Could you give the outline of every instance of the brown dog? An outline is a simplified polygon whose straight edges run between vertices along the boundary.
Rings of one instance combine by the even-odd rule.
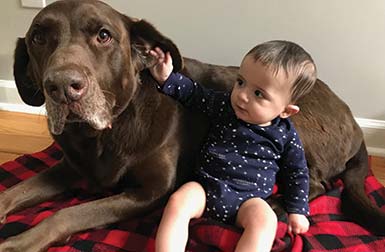
[[[0,217],[24,208],[47,200],[69,188],[76,178],[83,176],[100,188],[120,186],[123,190],[116,195],[61,210],[26,232],[10,238],[0,244],[0,251],[44,251],[53,243],[66,240],[73,233],[105,225],[144,214],[160,204],[179,182],[184,180],[193,167],[194,153],[198,152],[200,141],[207,126],[204,119],[183,110],[173,101],[156,90],[154,82],[146,69],[154,62],[147,52],[156,46],[172,53],[175,71],[181,70],[183,61],[176,46],[147,22],[132,19],[121,14],[101,2],[89,0],[67,0],[53,3],[41,11],[35,18],[25,38],[19,39],[16,47],[14,71],[16,83],[22,99],[28,104],[37,106],[45,103],[48,114],[49,128],[54,138],[62,147],[64,154],[62,162],[44,172],[5,191],[0,194]],[[349,109],[324,83],[318,81],[313,91],[299,102],[302,112],[293,119],[304,143],[311,174],[311,199],[325,191],[323,184],[340,176],[346,184],[346,198],[343,202],[349,205],[351,213],[359,213],[356,219],[362,223],[369,219],[376,220],[370,228],[383,233],[385,229],[385,214],[373,207],[365,195],[363,188],[364,178],[368,171],[367,154],[361,131],[355,122]],[[184,72],[199,82],[215,88],[229,88],[234,82],[237,68],[210,65],[186,58]]]

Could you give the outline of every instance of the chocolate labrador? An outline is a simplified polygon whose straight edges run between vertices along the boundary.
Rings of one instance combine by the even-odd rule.
[[[230,88],[235,79],[237,68],[205,64],[192,59],[183,59],[174,43],[160,33],[146,21],[134,19],[121,14],[102,2],[89,0],[68,0],[55,2],[43,9],[34,19],[25,37],[18,40],[15,52],[14,74],[19,93],[25,103],[35,106],[45,104],[48,115],[49,130],[57,143],[62,147],[64,154],[63,160],[52,168],[16,185],[0,194],[0,216],[5,221],[8,214],[47,200],[65,191],[80,177],[86,178],[97,188],[121,188],[115,195],[60,210],[34,227],[1,243],[0,251],[43,251],[56,242],[64,241],[74,233],[143,215],[161,204],[175,187],[188,178],[207,126],[205,118],[183,109],[171,99],[159,93],[147,69],[155,63],[148,51],[156,46],[171,52],[175,71],[182,71],[196,80],[212,88],[224,89]],[[337,178],[342,178],[346,187],[343,201],[347,211],[360,223],[366,224],[376,232],[385,233],[385,214],[373,206],[364,193],[364,179],[368,171],[367,153],[362,134],[349,109],[324,83],[318,81],[312,92],[300,101],[301,112],[293,119],[304,143],[311,176],[311,199],[325,191],[325,184]]]

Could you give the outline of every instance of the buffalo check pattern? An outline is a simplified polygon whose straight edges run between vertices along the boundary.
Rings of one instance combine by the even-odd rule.
[[[309,230],[306,234],[294,236],[287,234],[286,215],[279,216],[279,222],[276,237],[272,251],[310,251],[314,252],[325,251],[345,252],[356,251],[385,251],[385,237],[375,236],[367,230],[351,221],[340,212],[340,197],[342,185],[340,181],[331,186],[327,193],[310,202],[310,219],[311,225]],[[163,210],[160,208],[141,218],[131,219],[100,229],[91,230],[73,235],[66,245],[51,247],[48,252],[115,252],[138,251],[154,251],[154,239],[159,221]],[[71,190],[52,200],[10,215],[4,225],[0,225],[0,242],[8,237],[16,235],[32,227],[59,210],[63,208],[111,195],[112,191],[103,194],[93,193],[87,190],[86,182],[79,180]],[[233,251],[241,233],[240,229],[211,220],[202,218],[191,221],[190,228],[190,236],[186,251],[197,252],[217,252],[221,251],[228,252]],[[57,144],[53,144],[46,149],[40,152],[29,155],[20,156],[16,160],[5,163],[0,166],[0,192],[56,164],[62,157],[62,153]],[[370,172],[366,180],[365,189],[371,200],[385,211],[385,189]]]

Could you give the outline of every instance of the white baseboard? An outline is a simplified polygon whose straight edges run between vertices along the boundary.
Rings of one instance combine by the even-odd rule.
[[[365,140],[369,154],[379,156],[385,156],[385,121],[362,118],[355,118],[357,122],[362,129],[364,133]],[[35,114],[40,114],[38,115],[46,114],[45,106],[39,107],[34,107],[26,105],[20,100],[14,81],[0,80],[0,110],[19,112]]]
[[[0,88],[11,88],[16,89],[16,85],[14,81],[12,80],[0,80]]]
[[[385,121],[381,120],[377,120],[362,118],[355,118],[357,122],[363,131],[365,140],[369,154],[377,156],[381,156],[385,157]]]
[[[29,106],[23,103],[19,96],[18,92],[17,91],[15,82],[10,80],[0,80],[0,110],[10,111],[14,112],[18,112],[34,114],[40,114],[38,115],[46,114],[46,111],[44,106],[38,107]]]
[[[371,147],[367,147],[367,150],[370,155],[374,156],[385,157],[385,148],[379,148]]]
[[[22,104],[16,104],[4,103],[0,102],[0,110],[6,111],[17,112],[32,114],[42,115],[46,115],[46,111],[44,106],[39,107],[35,107]]]

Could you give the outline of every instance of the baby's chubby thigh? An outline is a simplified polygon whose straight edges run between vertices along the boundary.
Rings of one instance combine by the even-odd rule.
[[[236,218],[236,222],[235,220],[236,225],[245,229],[249,227],[253,228],[254,227],[264,227],[268,230],[271,230],[274,234],[277,227],[278,220],[276,214],[270,206],[265,200],[261,198],[255,197],[256,198],[251,198],[243,202],[240,206]]]
[[[235,251],[270,251],[273,244],[274,239],[276,235],[277,227],[278,223],[277,218],[274,212],[264,199],[260,198],[250,198],[243,203],[240,207],[236,219],[236,225],[244,229],[241,237],[236,247]]]

